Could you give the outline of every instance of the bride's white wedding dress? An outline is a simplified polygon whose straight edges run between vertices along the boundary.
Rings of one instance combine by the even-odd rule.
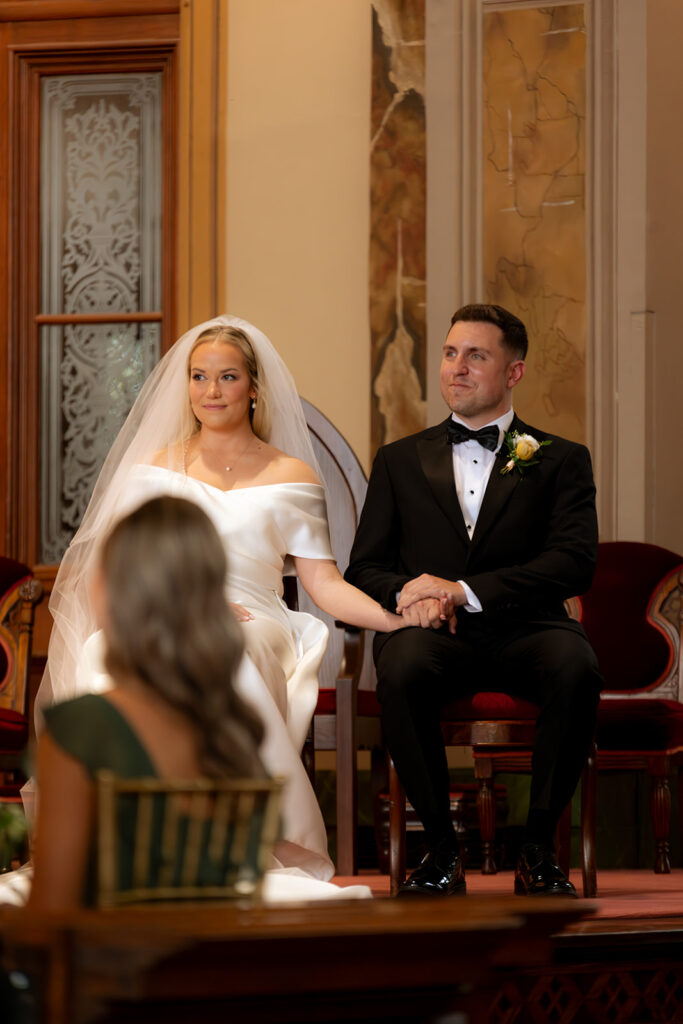
[[[250,611],[254,619],[241,623],[247,649],[236,680],[240,693],[257,707],[266,727],[262,756],[269,773],[286,778],[282,800],[282,841],[275,847],[277,862],[265,877],[264,898],[269,901],[370,896],[366,886],[340,888],[328,882],[335,870],[327,852],[326,832],[320,809],[300,756],[309,723],[317,701],[319,668],[327,642],[327,628],[322,621],[308,614],[290,611],[283,601],[282,575],[287,571],[287,556],[332,559],[322,486],[306,483],[269,484],[225,491],[177,472],[149,465],[137,465],[133,470],[118,514],[123,515],[147,499],[162,494],[172,494],[195,502],[209,515],[225,545],[228,558],[228,600]],[[105,690],[111,683],[102,666],[102,637],[96,632],[86,642],[77,666],[72,696]]]
[[[162,468],[142,464],[133,470],[129,494],[130,508],[161,493],[187,498],[201,507],[211,519],[226,547],[228,562],[227,599],[251,612],[254,618],[241,624],[247,652],[238,672],[237,685],[241,694],[255,705],[267,728],[262,754],[267,769],[288,779],[282,797],[283,838],[276,851],[282,866],[300,868],[313,877],[327,881],[335,871],[327,853],[327,840],[322,816],[300,756],[318,695],[318,672],[328,639],[325,623],[307,614],[289,611],[282,598],[287,556],[332,559],[322,486],[299,483],[265,485],[224,491],[188,476]],[[78,680],[78,689],[93,690],[86,679]]]

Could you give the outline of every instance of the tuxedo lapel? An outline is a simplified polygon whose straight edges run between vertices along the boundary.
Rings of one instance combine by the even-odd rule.
[[[497,520],[515,489],[519,485],[521,478],[520,473],[513,470],[502,475],[501,471],[506,463],[507,447],[504,441],[502,448],[496,458],[487,485],[472,539],[472,550],[478,544]],[[508,430],[522,433],[526,431],[525,425],[515,417]]]
[[[420,437],[417,442],[417,453],[422,469],[437,502],[462,540],[468,544],[470,543],[455,486],[451,445],[446,442],[446,420],[432,437]]]

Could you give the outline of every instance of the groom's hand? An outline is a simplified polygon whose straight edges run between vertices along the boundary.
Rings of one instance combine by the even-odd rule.
[[[464,588],[460,583],[448,580],[428,574],[423,574],[405,584],[399,595],[397,610],[401,614],[415,603],[430,598],[440,602],[444,594],[449,601],[451,611],[468,603]]]
[[[423,600],[417,600],[408,606],[404,606],[403,610],[399,610],[405,625],[425,628],[440,629],[445,620],[442,616],[442,600],[433,598],[428,598]]]

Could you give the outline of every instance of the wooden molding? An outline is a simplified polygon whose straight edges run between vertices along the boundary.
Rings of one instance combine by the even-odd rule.
[[[177,323],[180,332],[225,310],[226,204],[227,10],[222,0],[192,0],[182,6],[180,20],[179,151],[178,169],[179,181],[177,261]]]
[[[0,5],[0,22],[56,20],[167,14],[177,14],[180,8],[180,0],[1,0]]]
[[[39,325],[93,324],[122,323],[140,323],[161,322],[164,314],[160,311],[153,312],[111,313],[61,314],[39,314],[34,318],[34,322]]]

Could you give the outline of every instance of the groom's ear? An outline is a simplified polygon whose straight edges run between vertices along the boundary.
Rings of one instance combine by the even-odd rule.
[[[506,383],[508,388],[511,389],[519,383],[523,377],[525,372],[525,364],[524,360],[514,360],[508,365],[507,370]]]

